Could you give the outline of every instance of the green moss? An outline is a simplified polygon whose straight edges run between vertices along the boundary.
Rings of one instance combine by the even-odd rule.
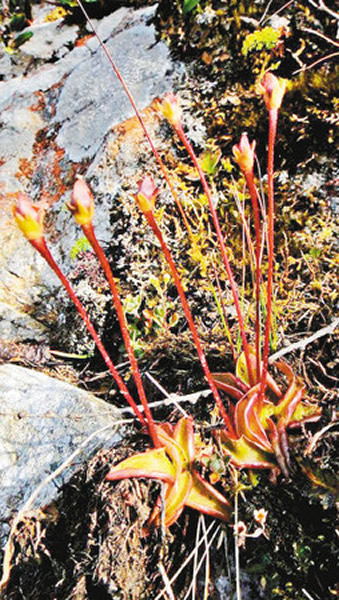
[[[70,251],[70,259],[75,260],[81,252],[91,249],[91,247],[86,237],[82,236],[74,243]]]
[[[278,43],[281,37],[281,29],[275,29],[269,26],[251,33],[246,36],[243,42],[242,49],[242,53],[245,57],[251,52],[255,52],[263,50],[263,49],[270,50],[275,47]]]

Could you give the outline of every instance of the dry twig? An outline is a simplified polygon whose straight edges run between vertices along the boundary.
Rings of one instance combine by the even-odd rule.
[[[307,345],[312,343],[321,337],[333,334],[339,326],[339,318],[336,318],[331,324],[327,326],[322,328],[310,336],[301,340],[297,342],[293,343],[270,356],[269,360],[270,364],[274,363],[277,360],[286,354],[287,354],[296,350],[305,349]]]

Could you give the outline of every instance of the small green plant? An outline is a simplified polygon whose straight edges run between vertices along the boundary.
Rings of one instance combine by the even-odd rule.
[[[183,3],[183,12],[186,13],[187,13],[191,11],[199,4],[200,0],[184,0]]]
[[[252,72],[260,76],[267,70],[275,71],[279,66],[283,52],[284,34],[285,32],[283,27],[275,28],[269,26],[259,29],[246,35],[242,45],[241,52],[246,59],[248,65]]]
[[[164,273],[163,277],[158,277],[150,276],[149,283],[155,291],[155,297],[149,299],[147,306],[143,311],[143,316],[146,320],[146,330],[150,331],[154,328],[164,332],[169,331],[177,325],[179,318],[174,302],[169,299],[167,291],[171,278],[169,273]]]

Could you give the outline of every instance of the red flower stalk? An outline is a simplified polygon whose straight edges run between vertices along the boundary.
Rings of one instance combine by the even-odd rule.
[[[261,82],[261,90],[264,96],[264,100],[269,113],[269,130],[267,171],[268,179],[268,273],[267,277],[266,308],[266,318],[263,357],[263,365],[261,383],[260,397],[263,398],[265,390],[268,367],[269,346],[272,316],[273,273],[274,265],[274,150],[276,135],[279,109],[281,105],[286,86],[286,81],[279,79],[271,73],[266,73]]]
[[[249,348],[245,328],[245,324],[241,309],[236,285],[231,267],[227,255],[227,251],[221,230],[217,214],[206,178],[192,146],[186,136],[181,122],[178,118],[179,111],[178,106],[179,102],[177,97],[172,94],[167,94],[162,104],[162,111],[165,116],[170,115],[170,122],[184,145],[194,165],[198,172],[204,192],[208,200],[211,213],[221,252],[224,264],[230,285],[234,303],[237,314],[240,331],[243,347],[245,354],[252,385],[254,382],[253,374],[251,370],[251,366]]]
[[[256,319],[255,327],[256,335],[256,369],[257,381],[260,377],[260,280],[261,276],[260,263],[260,247],[261,243],[260,220],[257,191],[254,180],[254,172],[253,172],[256,142],[254,141],[250,144],[246,133],[243,133],[240,140],[239,144],[233,146],[233,151],[234,157],[238,165],[245,177],[250,194],[253,209],[256,240],[256,247],[255,251],[256,263]]]
[[[94,203],[91,191],[87,184],[84,180],[80,179],[75,182],[72,193],[71,200],[68,205],[76,220],[81,226],[84,233],[98,258],[103,269],[111,290],[114,306],[117,314],[122,335],[141,403],[144,409],[150,435],[155,447],[159,447],[159,442],[154,422],[148,403],[142,382],[141,376],[137,361],[133,350],[126,319],[120,299],[119,292],[112,273],[110,266],[103,250],[96,237],[93,226],[92,221],[94,213]]]
[[[37,207],[33,205],[31,200],[26,194],[20,193],[18,197],[17,203],[13,210],[15,219],[19,227],[27,239],[46,261],[55,273],[65,288],[86,326],[105,362],[109,370],[126,400],[133,410],[142,425],[146,427],[146,422],[144,417],[137,406],[104,347],[82,304],[71,287],[68,281],[55,262],[47,246],[44,236],[42,213]]]
[[[156,188],[155,184],[151,184],[152,178],[148,177],[139,183],[139,190],[136,196],[139,206],[160,243],[163,252],[172,274],[184,311],[197,351],[203,370],[226,427],[230,434],[234,431],[229,418],[226,412],[209,368],[207,362],[193,318],[191,313],[179,275],[172,256],[159,227],[154,217],[153,211]],[[148,203],[145,200],[145,195],[147,191],[149,192]]]

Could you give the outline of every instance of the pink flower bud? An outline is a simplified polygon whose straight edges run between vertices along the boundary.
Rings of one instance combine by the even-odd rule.
[[[67,206],[72,213],[77,223],[82,226],[85,225],[89,225],[92,221],[94,214],[94,201],[92,193],[88,185],[84,179],[78,178],[74,184],[71,196],[71,200],[67,203]]]
[[[159,191],[156,187],[153,178],[150,176],[146,176],[138,183],[139,187],[138,192],[136,196],[139,206],[140,210],[144,213],[152,212],[154,208],[155,202],[157,196]]]
[[[29,241],[33,241],[44,238],[42,212],[35,206],[34,206],[29,196],[23,193],[19,193],[17,197],[17,202],[13,209],[13,213],[18,226],[25,236]]]
[[[168,92],[163,98],[162,102],[159,103],[159,107],[163,114],[163,115],[174,128],[177,128],[181,126],[182,113],[178,96],[171,92]]]
[[[232,149],[234,157],[238,165],[243,173],[248,173],[253,170],[255,151],[256,142],[254,140],[250,145],[248,138],[247,133],[243,133],[241,136],[240,141],[238,145],[234,145]]]
[[[285,79],[277,78],[273,73],[268,72],[264,76],[260,83],[260,90],[263,94],[265,103],[268,110],[278,110],[281,106],[287,83]]]

